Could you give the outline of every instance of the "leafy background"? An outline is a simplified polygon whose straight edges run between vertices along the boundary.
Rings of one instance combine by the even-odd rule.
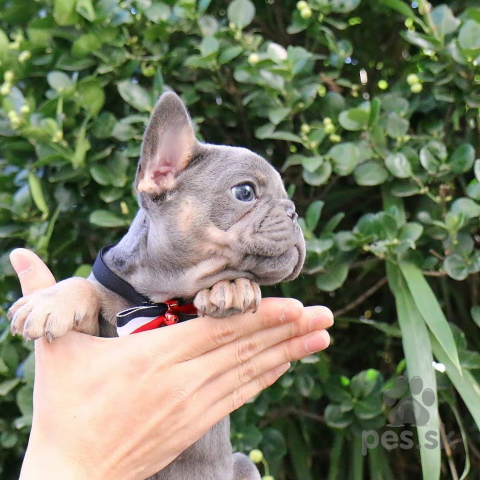
[[[9,335],[6,310],[21,293],[8,261],[8,251],[19,246],[31,247],[49,263],[57,278],[88,274],[98,248],[121,238],[138,208],[131,188],[143,130],[156,97],[168,88],[177,91],[188,105],[200,137],[212,143],[242,145],[261,153],[280,169],[289,192],[297,204],[307,242],[308,256],[305,271],[297,281],[263,293],[293,296],[308,304],[326,303],[337,315],[330,349],[298,363],[279,382],[233,416],[232,440],[237,449],[262,449],[275,479],[344,479],[477,478],[480,473],[480,334],[479,248],[480,182],[479,136],[480,132],[480,9],[476,0],[440,2],[389,0],[232,1],[196,0],[40,0],[33,2],[0,0],[0,149],[0,477],[16,479],[28,436],[32,413],[33,346]],[[362,430],[385,434],[389,408],[383,398],[399,375],[420,376],[424,386],[436,392],[428,427],[411,428],[416,444],[425,445],[430,431],[437,441],[444,432],[455,432],[447,448],[384,449],[381,445],[362,456]]]

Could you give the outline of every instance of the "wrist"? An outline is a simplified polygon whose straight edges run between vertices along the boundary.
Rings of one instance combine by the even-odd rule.
[[[93,480],[100,480],[99,471],[94,469],[89,468],[89,466],[69,457],[67,445],[64,449],[58,449],[46,439],[42,441],[32,430],[22,466],[19,480],[63,480],[67,478],[70,480],[85,480],[85,478]]]

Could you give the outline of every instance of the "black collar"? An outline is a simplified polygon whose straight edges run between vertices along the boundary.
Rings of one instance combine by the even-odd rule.
[[[122,311],[117,314],[117,322],[118,326],[122,326],[138,316],[149,317],[157,317],[163,315],[169,310],[169,306],[165,303],[155,303],[145,296],[136,291],[134,287],[120,277],[107,266],[104,260],[104,255],[113,245],[101,248],[93,266],[92,272],[98,282],[104,287],[122,297],[134,306]]]
[[[93,266],[92,272],[98,282],[104,287],[128,301],[133,306],[117,313],[117,327],[123,327],[131,321],[140,317],[155,318],[165,316],[164,321],[160,326],[170,325],[174,323],[181,322],[197,317],[197,311],[192,303],[185,304],[181,304],[176,300],[170,300],[165,303],[157,303],[153,302],[147,297],[136,291],[134,287],[120,277],[107,266],[104,260],[104,255],[113,245],[101,248]],[[158,325],[150,327],[158,329]]]
[[[97,281],[105,287],[125,299],[133,305],[151,305],[155,302],[152,302],[145,296],[136,291],[134,287],[120,277],[107,266],[104,260],[104,254],[114,245],[110,245],[100,249],[94,264],[92,271]]]

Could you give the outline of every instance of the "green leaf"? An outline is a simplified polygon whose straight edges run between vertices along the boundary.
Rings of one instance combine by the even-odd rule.
[[[340,231],[335,235],[335,239],[339,249],[342,251],[350,251],[354,250],[360,246],[361,242],[352,232],[348,231]]]
[[[227,15],[230,22],[240,29],[242,29],[249,25],[252,22],[255,15],[255,8],[253,3],[249,0],[233,0],[229,5],[227,11]]]
[[[302,173],[302,177],[307,184],[314,186],[318,186],[326,184],[330,177],[332,172],[332,166],[330,162],[324,161],[313,173],[305,169]]]
[[[90,172],[94,180],[101,185],[105,186],[109,185],[117,187],[122,187],[128,182],[127,174],[127,170],[129,163],[128,159],[123,153],[117,153],[107,160],[96,164],[90,168]]]
[[[121,96],[126,102],[139,111],[143,111],[147,112],[151,111],[154,103],[151,93],[146,90],[138,84],[127,81],[122,81],[118,83],[118,90]]]
[[[449,357],[451,361],[460,372],[460,366],[457,349],[448,323],[435,295],[422,273],[420,269],[410,262],[400,261],[399,266],[407,284],[411,295],[415,303],[416,307],[424,319],[430,330]]]
[[[283,121],[291,112],[290,108],[277,107],[279,108],[270,109],[268,113],[268,117],[271,123],[275,125],[277,125]]]
[[[24,385],[19,389],[17,393],[16,398],[17,405],[21,412],[25,416],[31,416],[33,413],[33,387],[29,385]]]
[[[456,280],[461,281],[466,279],[469,275],[469,267],[467,261],[463,257],[458,254],[451,254],[444,259],[443,266],[444,269],[450,277]]]
[[[420,193],[420,188],[418,185],[411,183],[396,183],[391,187],[390,191],[393,196],[398,197],[407,197],[415,195]]]
[[[342,477],[342,473],[345,467],[344,465],[345,437],[345,432],[342,430],[334,430],[334,437],[333,444],[330,450],[330,455],[329,468],[327,480],[338,480]]]
[[[402,332],[402,342],[406,360],[409,381],[416,376],[421,378],[424,389],[429,388],[435,392],[437,391],[435,373],[432,365],[433,363],[432,349],[426,325],[422,316],[417,308],[400,270],[396,265],[387,262],[386,266],[389,285],[395,298],[399,325]],[[440,439],[439,430],[438,401],[435,396],[434,403],[430,406],[424,405],[420,395],[412,395],[429,412],[428,426],[416,426],[420,445],[430,444],[427,435],[435,434],[436,438]],[[423,472],[428,472],[428,478],[435,479],[440,478],[441,461],[439,443],[436,448],[420,448],[420,452]]]
[[[362,399],[368,396],[373,393],[379,393],[381,389],[383,380],[380,372],[374,369],[369,369],[360,372],[352,378],[350,384],[350,388],[352,392],[353,397],[357,399]]]
[[[267,138],[280,140],[291,141],[299,143],[303,142],[301,138],[299,136],[287,131],[278,131],[271,133],[264,136],[261,138]]]
[[[460,361],[462,368],[469,370],[480,369],[480,353],[475,351],[460,351],[459,354]]]
[[[9,370],[8,367],[4,361],[2,357],[0,357],[0,375],[4,375],[8,374]]]
[[[31,171],[28,174],[28,178],[31,195],[38,209],[43,213],[46,218],[49,213],[49,209],[44,196],[42,187],[40,179]]]
[[[4,31],[0,28],[0,57],[3,57],[8,52],[9,40],[7,36]]]
[[[354,419],[354,415],[352,411],[344,411],[340,405],[330,404],[325,408],[324,415],[326,424],[331,428],[340,429],[344,429],[348,427],[352,423]]]
[[[431,141],[425,146],[421,148],[419,157],[421,164],[428,173],[433,174],[438,173],[441,163],[446,159],[447,155],[446,148],[444,144],[435,141]]]
[[[102,108],[105,102],[105,94],[103,89],[97,80],[91,79],[92,80],[82,81],[78,86],[78,92],[77,103],[83,108],[92,116],[98,115]]]
[[[308,157],[302,156],[302,160],[301,163],[304,169],[308,171],[309,172],[315,172],[324,162],[323,157],[319,156]]]
[[[360,158],[360,150],[354,143],[346,142],[334,146],[329,150],[328,154],[332,159],[334,163],[333,168],[334,172],[342,176],[346,176],[353,172]]]
[[[470,219],[475,218],[480,216],[480,205],[468,198],[459,198],[453,202],[451,208],[451,212],[456,215],[463,214],[465,218]]]
[[[474,171],[476,180],[480,182],[480,159],[476,159],[474,165]]]
[[[63,26],[72,25],[76,23],[78,16],[75,11],[75,7],[77,0],[55,0],[54,6],[54,10],[53,14],[56,21],[58,25]]]
[[[401,0],[381,0],[381,4],[402,14],[409,18],[416,18],[416,16],[414,12],[410,7],[408,4]]]
[[[349,268],[347,264],[341,263],[337,263],[330,266],[327,272],[316,277],[316,285],[320,290],[330,292],[336,290],[342,286],[346,279],[348,275]]]
[[[415,31],[406,30],[408,31],[404,30],[399,33],[403,37],[410,43],[422,49],[433,50],[434,52],[439,44],[438,40],[434,39],[432,35],[421,34]]]
[[[92,3],[92,0],[77,0],[76,5],[76,12],[78,13],[84,18],[90,22],[92,22],[96,20],[96,15],[95,10]]]
[[[212,0],[199,0],[198,5],[198,12],[200,13],[204,13],[208,8]]]
[[[430,15],[436,27],[438,33],[443,37],[456,31],[461,22],[459,19],[455,18],[451,9],[446,5],[439,5],[432,10]]]
[[[398,237],[399,241],[408,241],[415,242],[422,235],[423,229],[422,225],[418,223],[414,222],[408,222],[401,227]]]
[[[362,0],[331,0],[330,3],[331,7],[334,12],[343,13],[348,13],[352,11],[356,8],[357,8],[361,1]]]
[[[198,20],[198,24],[200,28],[201,32],[204,37],[207,36],[211,36],[215,35],[218,30],[218,22],[215,17],[214,17],[210,15],[205,15]]]
[[[119,227],[123,227],[127,226],[129,222],[125,219],[119,217],[115,214],[107,210],[95,210],[90,214],[89,221],[93,224],[102,227],[112,228]]]
[[[227,63],[237,57],[243,52],[243,48],[240,46],[232,46],[220,51],[220,53],[218,57],[218,63],[222,65]]]
[[[374,126],[377,122],[380,116],[381,108],[381,102],[378,98],[374,98],[371,102],[370,108],[370,112],[369,116],[368,125],[370,127]]]
[[[211,36],[205,36],[200,43],[199,48],[201,55],[203,58],[211,56],[217,52],[219,48],[219,43],[217,39],[215,37]]]
[[[165,3],[161,2],[154,2],[151,6],[144,10],[145,16],[151,21],[155,23],[166,22],[169,20],[171,14],[171,10],[170,6]]]
[[[459,33],[458,39],[460,47],[464,50],[480,50],[480,23],[473,20],[467,20],[462,26]]]
[[[480,306],[473,306],[470,311],[472,318],[478,327],[480,328]]]
[[[288,448],[296,477],[303,480],[313,480],[311,472],[311,459],[309,455],[309,449],[304,437],[301,432],[293,421],[287,421],[286,436],[285,434],[288,444]]]
[[[308,228],[312,231],[315,229],[318,224],[324,204],[324,201],[318,200],[310,204],[306,212],[305,217],[306,224]]]
[[[308,252],[313,252],[320,255],[332,248],[334,244],[333,239],[324,239],[315,238],[311,239],[306,239],[306,248]],[[309,229],[313,230],[314,228]]]
[[[50,87],[59,92],[67,91],[74,88],[75,84],[69,76],[62,72],[58,71],[51,71],[47,76],[47,80]]]
[[[467,196],[473,199],[473,200],[480,201],[480,183],[476,180],[472,180],[472,181],[467,187],[466,192]]]
[[[467,172],[471,169],[475,159],[475,151],[474,147],[470,144],[464,144],[457,148],[452,155],[448,162],[452,171],[458,174]]]
[[[399,116],[395,113],[390,113],[387,118],[386,131],[389,136],[395,139],[404,137],[407,133],[409,128],[409,121]]]
[[[372,186],[379,185],[385,182],[389,175],[387,170],[382,163],[376,160],[370,160],[357,166],[354,172],[355,181],[358,185],[367,186]]]
[[[341,112],[338,118],[340,125],[347,130],[351,131],[355,131],[364,130],[367,126],[369,118],[369,112],[359,108],[355,108]]]
[[[7,380],[5,381],[0,383],[0,397],[7,395],[10,391],[11,391],[20,383],[20,379],[16,378],[14,379]]]
[[[436,339],[432,336],[431,341],[434,355],[438,361],[445,365],[446,369],[446,373],[465,404],[466,405],[478,428],[480,429],[480,385],[476,379],[467,369],[462,369],[460,374],[457,369],[449,357]]]
[[[412,176],[412,171],[410,163],[405,155],[400,152],[389,154],[389,156],[385,159],[385,164],[387,168],[391,174],[398,178],[408,178]]]
[[[345,213],[341,212],[338,212],[338,213],[328,220],[328,221],[325,225],[322,231],[322,236],[329,235],[327,234],[333,233],[336,228],[340,223],[343,218],[345,217]]]
[[[320,110],[324,118],[331,118],[332,120],[336,120],[341,112],[345,109],[346,104],[345,99],[341,94],[334,92],[329,92],[320,100]]]
[[[382,407],[383,405],[380,396],[377,394],[369,398],[355,402],[353,411],[356,417],[363,420],[369,420],[377,417],[382,414]],[[384,421],[382,415],[382,422]]]

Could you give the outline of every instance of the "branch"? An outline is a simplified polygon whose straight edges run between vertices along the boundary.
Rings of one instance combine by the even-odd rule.
[[[388,282],[387,277],[384,277],[359,297],[353,301],[348,304],[347,306],[342,309],[333,312],[335,317],[340,316],[344,314],[353,309],[362,303],[368,298],[378,291],[382,287]]]
[[[306,411],[301,410],[295,407],[287,407],[287,408],[275,410],[269,413],[268,417],[269,418],[260,423],[260,427],[262,428],[271,423],[275,419],[284,417],[288,415],[294,415],[306,417],[319,422],[324,423],[325,421],[323,416],[321,415]]]
[[[443,271],[423,271],[422,269],[422,274],[426,276],[437,277],[443,277],[448,276],[447,272]]]

